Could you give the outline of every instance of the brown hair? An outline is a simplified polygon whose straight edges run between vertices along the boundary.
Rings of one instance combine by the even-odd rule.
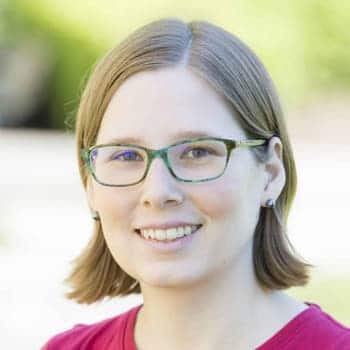
[[[287,218],[296,192],[297,176],[293,154],[278,96],[271,78],[261,62],[251,49],[234,35],[206,21],[194,21],[186,23],[176,18],[166,18],[148,24],[136,30],[117,46],[108,52],[95,66],[82,94],[76,121],[76,137],[79,169],[84,188],[87,184],[88,172],[80,155],[80,149],[92,146],[95,142],[104,113],[111,98],[121,84],[129,77],[138,72],[180,65],[186,65],[206,80],[220,93],[226,97],[242,128],[250,138],[269,138],[273,135],[278,135],[283,145],[283,161],[286,173],[286,183],[273,209],[262,207],[254,235],[253,250],[254,267],[257,280],[264,289],[285,289],[289,287],[305,285],[309,279],[308,268],[314,266],[303,261],[298,257],[287,236],[286,229]],[[73,261],[75,265],[69,276],[64,280],[74,288],[65,296],[80,303],[90,304],[106,297],[123,296],[134,293],[141,293],[140,285],[136,280],[123,271],[113,258],[106,244],[100,222],[96,220],[91,241],[81,254]],[[264,149],[253,147],[252,151],[260,161],[264,161]]]

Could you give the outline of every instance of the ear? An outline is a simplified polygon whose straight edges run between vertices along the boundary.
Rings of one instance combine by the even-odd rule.
[[[265,206],[266,201],[271,198],[276,202],[284,187],[286,179],[286,175],[284,166],[283,161],[283,146],[281,141],[276,135],[270,139],[267,151],[267,160],[264,167],[265,168],[266,180],[264,190],[262,196],[262,201],[261,205]]]

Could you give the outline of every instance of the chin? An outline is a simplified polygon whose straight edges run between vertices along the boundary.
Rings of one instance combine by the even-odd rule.
[[[152,270],[146,271],[139,275],[138,279],[140,282],[140,284],[148,287],[161,288],[187,288],[200,283],[198,271],[189,271],[189,269],[178,269],[176,272],[174,268],[167,269],[165,268],[156,269],[158,268],[153,268]]]

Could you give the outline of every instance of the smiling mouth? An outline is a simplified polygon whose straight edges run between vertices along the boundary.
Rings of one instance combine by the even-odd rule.
[[[168,242],[177,240],[184,237],[189,236],[198,231],[203,225],[202,224],[198,225],[186,225],[164,229],[158,229],[142,230],[142,234],[140,229],[135,229],[134,232],[144,239],[158,241],[163,241]]]

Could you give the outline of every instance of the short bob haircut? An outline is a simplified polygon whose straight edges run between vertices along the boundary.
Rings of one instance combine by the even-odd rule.
[[[279,137],[283,146],[283,162],[286,173],[286,183],[273,209],[262,207],[254,234],[253,249],[254,271],[258,282],[264,290],[283,289],[307,284],[309,280],[309,268],[314,266],[304,261],[297,254],[286,234],[287,219],[296,192],[297,178],[295,163],[278,95],[271,78],[262,63],[252,50],[232,33],[206,21],[194,21],[187,23],[177,18],[169,17],[146,24],[132,33],[116,47],[112,49],[95,64],[82,92],[75,125],[79,171],[85,190],[87,184],[88,172],[79,150],[94,145],[104,113],[111,98],[122,83],[131,76],[139,72],[183,65],[188,67],[210,83],[212,87],[227,99],[240,125],[248,137],[268,139],[274,135]],[[124,296],[135,293],[141,293],[139,282],[123,271],[113,258],[105,241],[101,222],[96,220],[90,241],[80,255],[71,262],[74,266],[70,274],[65,280],[73,289],[64,295],[68,298],[80,303],[90,304],[101,300],[105,297]],[[266,147],[249,148],[258,161],[265,162]]]

